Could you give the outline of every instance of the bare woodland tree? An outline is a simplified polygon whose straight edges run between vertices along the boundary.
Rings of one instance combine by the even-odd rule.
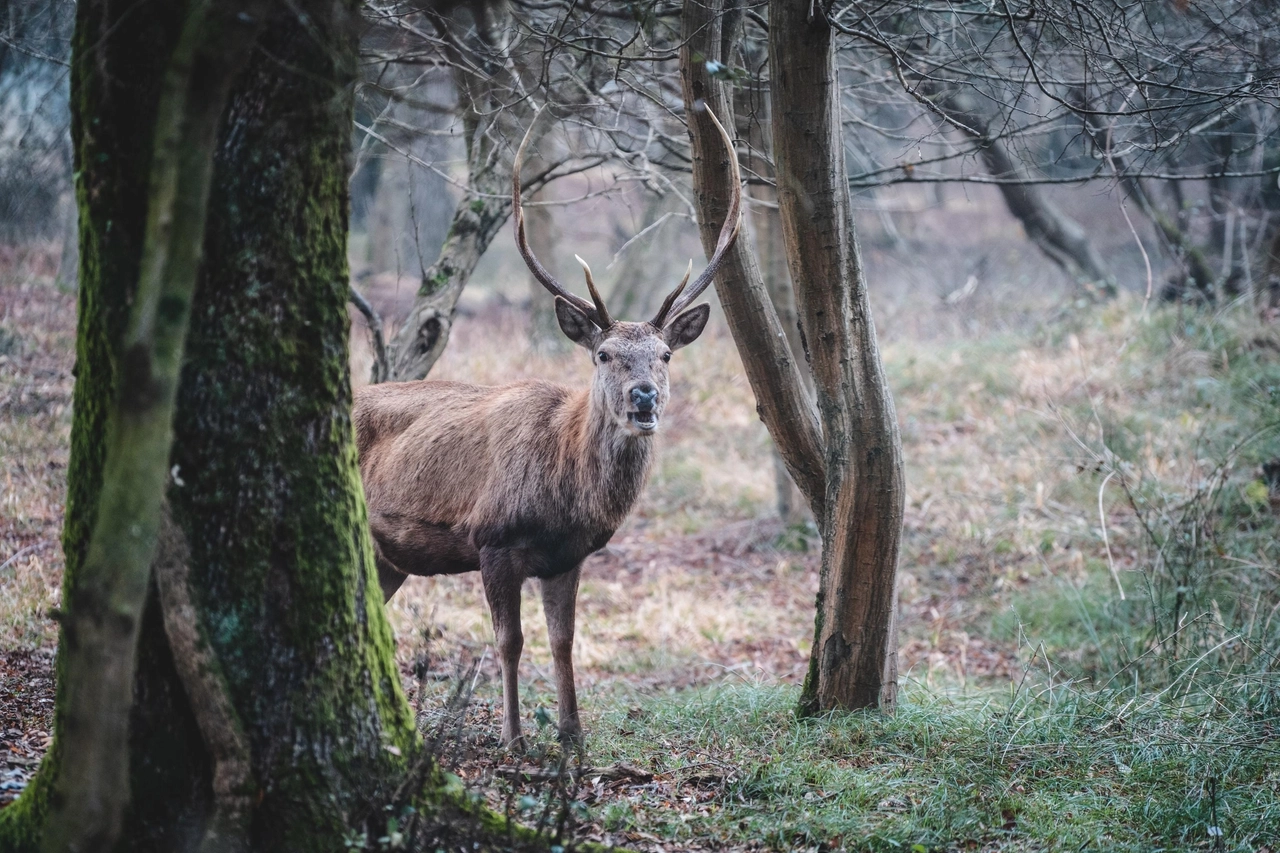
[[[750,249],[742,241],[717,278],[717,290],[771,435],[816,517],[824,545],[813,654],[800,705],[808,712],[835,708],[892,707],[896,699],[895,584],[904,495],[900,438],[892,401],[881,366],[853,224],[845,172],[832,27],[803,0],[774,0],[769,9],[769,80],[776,179],[788,263],[815,394],[810,396]],[[711,247],[730,195],[719,164],[700,165],[716,150],[709,121],[697,113],[701,101],[718,113],[732,115],[729,86],[710,71],[733,65],[745,12],[744,5],[690,2],[684,7],[682,64],[704,245]]]
[[[1218,3],[1098,4],[1077,0],[1048,4],[1029,2],[895,2],[871,4],[856,1],[817,6],[847,39],[840,56],[847,83],[846,120],[861,131],[851,137],[859,167],[850,178],[855,186],[881,186],[892,183],[965,181],[1027,188],[1047,184],[1119,183],[1151,222],[1177,269],[1175,291],[1186,285],[1203,295],[1242,276],[1240,244],[1257,255],[1270,214],[1265,192],[1280,168],[1273,141],[1280,118],[1280,59],[1273,48],[1280,36],[1280,20],[1272,5],[1233,0]],[[1074,227],[1032,190],[1004,192],[1012,213],[1027,225],[1028,235],[1058,262],[1091,278],[1099,271],[1085,232]],[[1174,211],[1144,185],[1151,182],[1173,185]],[[966,165],[975,158],[987,165],[987,175],[969,174]],[[1211,269],[1210,256],[1222,261],[1218,270]],[[1253,241],[1239,239],[1252,229]]]

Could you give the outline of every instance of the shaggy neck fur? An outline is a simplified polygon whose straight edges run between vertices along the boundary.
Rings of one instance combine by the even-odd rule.
[[[568,461],[576,470],[577,502],[606,527],[614,530],[621,523],[636,501],[647,479],[653,457],[653,436],[634,436],[614,418],[601,394],[592,389],[583,389],[568,401],[566,412],[574,428],[569,446],[574,458]]]

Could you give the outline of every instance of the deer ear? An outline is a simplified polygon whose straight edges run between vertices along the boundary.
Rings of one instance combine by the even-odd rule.
[[[687,310],[678,315],[663,328],[664,339],[673,351],[691,343],[698,338],[703,331],[709,318],[710,309],[709,304],[704,303]]]
[[[599,329],[583,312],[558,295],[555,299],[555,311],[559,326],[565,335],[573,342],[590,350],[594,350],[599,337]]]

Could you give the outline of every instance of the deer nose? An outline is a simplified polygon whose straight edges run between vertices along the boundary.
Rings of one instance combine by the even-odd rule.
[[[650,411],[654,409],[658,392],[656,387],[649,383],[645,383],[632,388],[630,392],[631,401],[636,408],[640,411]]]

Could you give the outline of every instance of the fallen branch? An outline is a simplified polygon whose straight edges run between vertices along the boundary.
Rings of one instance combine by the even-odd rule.
[[[654,773],[627,763],[619,763],[602,768],[579,767],[560,770],[552,769],[525,768],[507,765],[499,766],[494,769],[495,774],[515,781],[533,781],[548,782],[568,778],[597,778],[613,781],[631,780],[641,784],[654,780]]]

